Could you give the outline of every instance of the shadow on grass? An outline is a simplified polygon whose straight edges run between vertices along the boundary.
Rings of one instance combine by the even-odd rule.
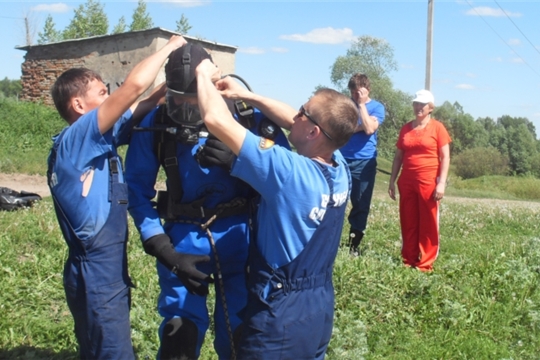
[[[11,349],[0,349],[0,359],[26,359],[61,360],[78,359],[78,353],[71,351],[66,351],[56,352],[53,350],[40,348],[29,346],[22,346]]]

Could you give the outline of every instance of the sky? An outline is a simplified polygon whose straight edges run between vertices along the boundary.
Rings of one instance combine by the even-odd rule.
[[[386,40],[393,49],[398,70],[389,74],[395,88],[412,95],[417,91],[426,87],[427,32],[428,28],[428,0],[406,1],[272,1],[180,0],[154,1],[146,0],[147,8],[155,26],[175,31],[177,22],[184,13],[192,27],[188,35],[237,47],[235,73],[245,79],[254,92],[280,100],[296,108],[305,103],[317,86],[335,87],[330,78],[331,67],[339,56],[344,56],[354,40],[364,35]],[[460,104],[465,112],[474,118],[489,117],[495,120],[504,115],[527,118],[536,126],[536,134],[540,136],[540,0],[511,1],[433,0],[432,64],[430,89],[434,93],[436,106],[447,102]],[[25,17],[35,44],[48,14],[52,16],[57,30],[63,30],[73,17],[74,9],[86,1],[0,0],[0,74],[0,78],[19,79],[25,52],[14,47],[26,45]],[[109,20],[109,32],[117,23],[123,15],[129,26],[137,0],[101,1]]]

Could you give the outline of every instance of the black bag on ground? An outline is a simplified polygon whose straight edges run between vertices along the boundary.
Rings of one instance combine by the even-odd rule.
[[[8,188],[4,187],[0,187],[0,210],[5,210],[9,211],[32,206],[34,202],[42,199],[40,195],[24,191],[18,192]]]

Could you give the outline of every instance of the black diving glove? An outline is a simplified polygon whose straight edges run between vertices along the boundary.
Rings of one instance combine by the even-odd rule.
[[[201,167],[218,166],[223,168],[228,171],[232,170],[233,163],[236,157],[235,155],[223,142],[212,135],[210,135],[207,140],[205,144],[199,150],[196,155],[198,161]]]
[[[204,296],[208,294],[208,286],[203,282],[212,283],[215,281],[209,275],[197,270],[196,265],[200,263],[210,262],[210,257],[206,255],[197,255],[180,253],[175,250],[169,236],[165,234],[158,234],[143,242],[143,246],[146,253],[156,257],[159,262],[160,262],[175,274],[179,278],[190,293]]]

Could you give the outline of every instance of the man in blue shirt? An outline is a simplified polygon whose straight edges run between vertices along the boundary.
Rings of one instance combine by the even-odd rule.
[[[349,98],[333,90],[320,88],[298,112],[283,103],[247,91],[229,77],[219,80],[219,70],[206,59],[197,69],[199,107],[206,126],[237,155],[231,174],[247,182],[261,195],[256,224],[257,233],[250,246],[248,286],[249,292],[238,359],[323,359],[332,333],[334,305],[334,291],[332,281],[332,271],[340,240],[349,190],[349,172],[346,164],[337,149],[345,144],[353,133],[358,117],[358,110]],[[238,125],[230,115],[221,95],[227,98],[241,99],[260,109],[279,125],[290,130],[289,141],[298,149],[296,153],[255,135]]]
[[[352,207],[348,217],[350,225],[349,242],[351,255],[356,256],[360,254],[360,243],[365,233],[375,181],[377,162],[377,130],[384,120],[385,110],[383,104],[369,97],[370,89],[370,79],[364,74],[356,73],[350,79],[348,85],[352,98],[359,108],[360,117],[354,134],[346,145],[339,149],[348,163],[352,178],[351,203]]]
[[[123,179],[121,160],[117,153],[117,147],[128,142],[130,130],[136,122],[164,98],[165,86],[158,86],[147,99],[139,102],[138,98],[152,85],[160,69],[170,53],[184,44],[185,40],[180,36],[173,36],[164,47],[135,66],[118,89],[109,96],[108,91],[100,76],[90,69],[74,68],[66,71],[57,79],[51,90],[53,100],[59,113],[69,124],[55,139],[48,160],[48,181],[60,227],[69,249],[69,254],[64,267],[64,287],[68,305],[75,321],[75,333],[79,346],[80,359],[135,359],[131,343],[129,313],[131,281],[128,274],[126,249],[127,241],[127,189]]]

